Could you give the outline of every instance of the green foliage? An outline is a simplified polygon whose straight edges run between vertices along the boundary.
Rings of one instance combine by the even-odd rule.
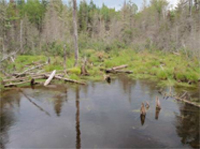
[[[44,66],[46,67],[44,68],[46,72],[50,72],[54,70],[63,70],[63,66],[59,65],[46,65],[48,66]]]
[[[71,68],[67,70],[69,72],[67,73],[78,75],[80,75],[81,71],[80,68],[76,67],[72,67],[74,68]]]
[[[21,6],[22,8],[20,10],[20,14],[23,16],[27,15],[31,23],[34,23],[38,29],[40,28],[42,21],[43,16],[44,18],[44,14],[46,10],[46,9],[42,3],[41,4],[39,0],[29,0],[22,6]]]
[[[46,57],[44,56],[35,56],[25,55],[21,55],[17,57],[16,60],[17,65],[18,63],[21,64],[19,63],[23,64],[22,63],[26,65],[26,64],[30,64],[30,63],[38,61],[45,62],[46,61]]]
[[[80,79],[78,75],[76,74],[71,74],[70,77],[70,79],[79,80]]]

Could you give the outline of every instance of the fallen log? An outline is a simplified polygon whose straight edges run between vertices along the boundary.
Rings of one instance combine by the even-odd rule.
[[[70,79],[61,77],[57,75],[55,75],[54,78],[60,80],[64,80],[62,81],[74,83],[82,85],[87,85],[85,83],[77,81],[77,80]],[[51,75],[46,75],[48,77]]]
[[[31,83],[31,82],[29,77],[25,77],[21,78],[9,79],[5,81],[5,80],[2,81],[2,85],[3,84],[5,88],[10,87],[15,87],[19,85],[21,85],[27,83]],[[33,78],[31,80],[34,79],[34,80],[37,79],[46,79],[46,76],[45,75],[41,75],[41,76],[30,77]],[[39,83],[34,81],[34,85],[39,84],[41,83]],[[16,81],[21,81],[19,82],[14,82]],[[5,83],[10,82],[7,84]]]
[[[180,97],[176,96],[175,99],[179,101],[181,101],[188,104],[195,106],[200,108],[200,105],[196,103],[188,101],[188,100],[181,98],[182,96],[183,98],[186,94],[185,92],[184,94]],[[184,96],[183,96],[183,95],[184,95]]]
[[[11,87],[15,87],[19,85],[25,84],[26,83],[30,83],[30,79],[29,81],[26,81],[14,83],[5,84],[4,87],[6,88]]]
[[[76,80],[65,78],[63,78],[59,76],[55,76],[56,79],[63,80],[66,82],[69,82],[78,84],[83,85],[87,85],[85,83],[81,82],[80,82]]]
[[[45,82],[44,85],[45,86],[47,86],[51,81],[54,77],[56,73],[56,70],[54,70]]]
[[[122,70],[115,70],[107,71],[106,69],[106,73],[121,73],[132,74],[134,72],[131,71],[126,70],[128,71],[125,70],[124,71]]]
[[[121,65],[119,66],[114,67],[110,68],[113,70],[117,70],[121,69],[126,68],[129,66],[127,65]]]
[[[119,66],[113,67],[105,70],[106,73],[133,73],[130,71],[119,71],[119,69],[127,68],[129,66],[127,65],[121,65]]]
[[[16,78],[8,79],[3,79],[4,84],[5,83],[10,82],[23,81],[29,79],[31,77],[33,79],[46,79],[46,78],[45,74],[39,74],[41,75],[36,75],[25,77]]]

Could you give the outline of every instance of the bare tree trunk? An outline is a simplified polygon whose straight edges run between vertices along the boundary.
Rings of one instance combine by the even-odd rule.
[[[198,10],[198,0],[194,0],[194,3],[196,11]]]
[[[192,0],[189,0],[189,17],[191,17],[192,11]]]
[[[67,54],[66,49],[66,45],[64,45],[63,49],[64,47],[64,72],[66,75],[67,70],[66,72],[66,58]]]
[[[77,25],[77,19],[76,8],[77,10],[76,0],[73,0],[73,18],[74,32],[74,39],[75,53],[75,62],[74,66],[77,66],[78,64],[79,53],[78,46],[78,40]]]
[[[20,51],[23,52],[23,20],[21,20],[20,23]]]

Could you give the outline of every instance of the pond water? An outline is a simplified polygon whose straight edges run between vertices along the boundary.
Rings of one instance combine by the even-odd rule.
[[[164,99],[158,92],[158,88],[155,82],[151,82],[146,80],[131,80],[125,76],[119,76],[119,78],[112,80],[110,84],[106,82],[88,82],[88,86],[78,86],[70,84],[60,85],[56,87],[49,88],[37,87],[33,89],[29,88],[25,88],[21,90],[10,90],[2,93],[0,109],[0,148],[89,148],[176,148],[200,148],[199,137],[199,109],[189,105],[177,102],[173,98]],[[140,109],[141,103],[146,101],[150,102],[150,107],[147,111],[145,119],[140,119]],[[155,106],[155,100],[157,95],[160,100],[162,109],[156,113]],[[190,95],[198,97],[198,90],[191,90]],[[173,89],[174,92],[182,92],[183,89]]]

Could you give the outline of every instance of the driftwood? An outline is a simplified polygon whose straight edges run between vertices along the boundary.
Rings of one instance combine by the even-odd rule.
[[[44,85],[45,86],[47,86],[51,81],[54,77],[56,73],[56,70],[54,70],[45,82]]]
[[[55,75],[54,78],[60,80],[62,80],[66,82],[77,83],[75,84],[85,85],[85,83],[74,80],[66,78],[61,77],[57,75]],[[48,77],[51,75],[46,75]]]

